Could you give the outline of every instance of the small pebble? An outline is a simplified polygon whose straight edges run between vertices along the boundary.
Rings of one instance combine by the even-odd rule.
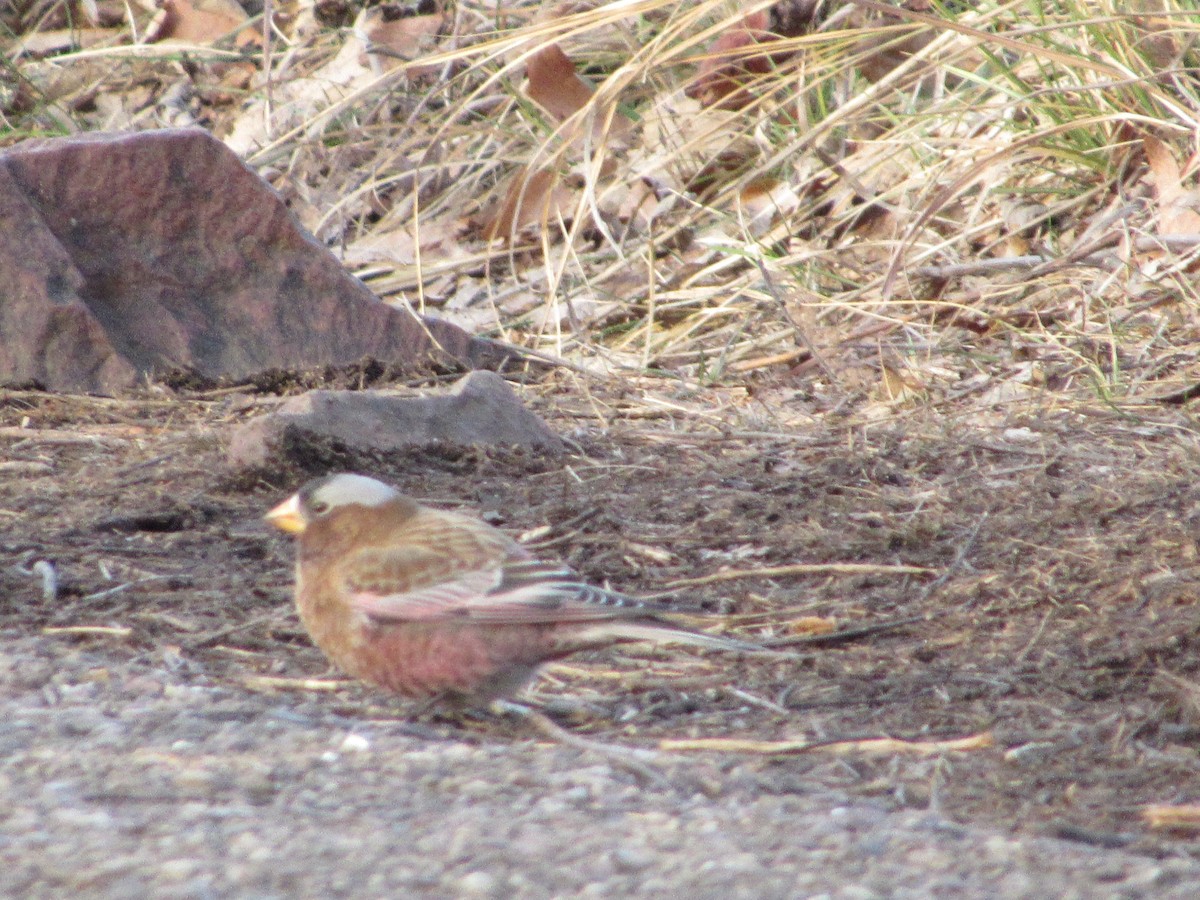
[[[618,847],[613,856],[613,862],[618,869],[625,872],[636,872],[650,867],[654,864],[655,858],[653,854],[644,847],[628,846]]]
[[[485,895],[494,892],[497,886],[497,881],[495,877],[486,872],[476,871],[463,876],[458,883],[459,890],[462,894],[473,895]]]

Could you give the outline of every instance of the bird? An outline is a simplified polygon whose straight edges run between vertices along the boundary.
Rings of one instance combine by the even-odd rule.
[[[296,536],[295,602],[306,631],[331,662],[351,676],[395,694],[468,708],[506,702],[529,685],[542,665],[580,651],[631,641],[675,642],[724,651],[773,653],[757,645],[678,627],[669,622],[670,606],[583,583],[568,566],[540,561],[504,532],[471,515],[425,506],[382,481],[361,474],[337,473],[310,481],[266,514],[268,523]]]

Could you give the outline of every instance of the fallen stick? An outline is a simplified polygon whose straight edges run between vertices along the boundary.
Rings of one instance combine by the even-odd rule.
[[[914,574],[918,575],[935,574],[937,570],[918,566],[850,563],[828,563],[824,564],[797,564],[740,570],[724,570],[700,577],[674,580],[663,586],[667,589],[697,586],[718,582],[748,578],[781,577],[814,574],[842,574],[846,575],[867,574]]]
[[[660,741],[659,750],[736,752],[773,755],[798,753],[820,750],[841,755],[860,753],[872,755],[905,754],[928,756],[990,748],[994,745],[994,735],[990,731],[963,738],[932,741],[908,741],[890,738],[877,738],[860,740],[827,742],[798,740],[764,741],[723,738],[697,739],[668,739]]]

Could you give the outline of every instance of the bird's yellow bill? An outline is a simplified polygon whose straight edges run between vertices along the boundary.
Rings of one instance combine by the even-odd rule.
[[[277,528],[290,533],[300,533],[304,531],[306,524],[300,510],[298,495],[293,495],[272,509],[265,515],[265,519]]]

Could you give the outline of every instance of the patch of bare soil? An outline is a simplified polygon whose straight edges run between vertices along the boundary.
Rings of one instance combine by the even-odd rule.
[[[541,411],[577,444],[571,456],[440,448],[366,459],[332,447],[296,446],[270,470],[233,476],[222,463],[225,429],[272,399],[229,391],[104,400],[14,392],[0,394],[0,795],[0,893],[43,896],[69,889],[104,895],[216,896],[237,893],[547,896],[691,891],[703,896],[881,895],[1194,896],[1200,869],[1189,835],[1149,830],[1141,807],[1200,798],[1200,682],[1197,629],[1200,452],[1189,420],[1075,411],[1013,419],[994,429],[920,416],[905,423],[778,436],[712,431],[681,433],[655,421],[605,431],[578,429],[563,398],[543,398]],[[579,749],[535,743],[523,726],[502,720],[450,721],[350,683],[289,691],[270,679],[336,678],[303,633],[290,607],[291,546],[259,520],[263,511],[310,475],[344,467],[370,472],[431,503],[466,508],[515,533],[536,533],[538,553],[565,558],[587,577],[636,594],[679,587],[678,600],[729,613],[736,633],[770,640],[805,616],[834,617],[848,639],[797,644],[798,661],[623,646],[550,667],[533,694],[551,706],[566,696],[584,704],[559,721],[578,736],[647,750],[642,776]],[[914,741],[959,737],[993,732],[994,748],[924,757],[897,752],[693,753],[655,751],[668,738],[838,741],[887,736]],[[768,577],[755,571],[801,563],[866,565]]]

